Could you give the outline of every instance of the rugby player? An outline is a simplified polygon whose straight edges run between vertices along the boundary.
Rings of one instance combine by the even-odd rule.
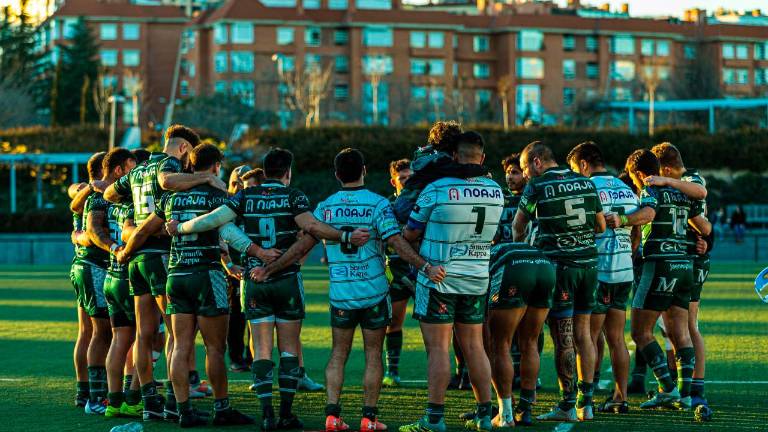
[[[392,319],[390,324],[387,328],[386,339],[386,369],[382,383],[386,387],[396,387],[400,386],[399,362],[403,344],[403,325],[406,314],[408,301],[414,294],[414,283],[410,276],[411,271],[408,263],[401,259],[391,247],[387,246],[387,274],[390,284],[390,294],[392,306]],[[389,167],[390,175],[390,183],[395,189],[395,193],[389,198],[390,202],[394,202],[413,172],[410,166],[410,159],[401,159],[391,162]]]
[[[598,409],[603,412],[628,413],[627,392],[629,365],[629,356],[624,337],[627,301],[633,285],[632,240],[632,227],[614,228],[609,228],[596,236],[598,263],[596,304],[591,315],[591,336],[594,344],[598,345],[598,336],[604,331],[610,352],[612,369],[615,382],[613,394]],[[588,141],[575,146],[567,156],[567,162],[573,171],[591,179],[597,188],[604,214],[629,215],[638,209],[638,198],[630,188],[620,180],[607,172],[602,152],[594,142]],[[595,362],[595,370],[599,371],[599,363]],[[602,358],[598,354],[597,361]]]
[[[525,147],[520,157],[520,164],[526,177],[530,179],[524,191],[514,222],[515,240],[520,242],[523,237],[518,237],[530,220],[535,219],[539,222],[536,244],[556,265],[556,287],[549,317],[549,326],[555,345],[555,360],[562,400],[549,412],[536,418],[540,420],[563,421],[589,420],[593,418],[592,398],[595,352],[590,333],[590,316],[595,305],[595,292],[597,285],[597,251],[595,243],[595,234],[605,231],[605,222],[600,201],[592,181],[557,164],[550,149],[538,140]],[[578,360],[578,399],[573,379]],[[574,345],[578,357],[574,356]]]
[[[332,339],[332,353],[326,369],[327,397],[325,431],[346,431],[350,427],[342,420],[340,399],[344,376],[344,368],[351,350],[355,331],[358,326],[362,329],[365,350],[364,401],[359,431],[382,431],[388,428],[378,420],[378,401],[383,372],[382,363],[382,348],[384,337],[392,312],[389,294],[390,288],[386,277],[382,243],[386,242],[404,262],[425,270],[434,280],[441,280],[443,273],[440,267],[432,267],[412,249],[402,237],[390,203],[387,199],[368,190],[364,187],[365,165],[363,154],[357,150],[346,148],[335,157],[334,164],[336,176],[342,186],[341,190],[319,204],[314,213],[316,217],[336,228],[349,232],[358,226],[368,228],[372,239],[360,248],[337,242],[326,241],[330,279],[330,291]],[[261,280],[307,253],[318,242],[312,236],[304,236],[281,257],[265,268],[255,268],[251,275],[257,280]]]
[[[502,189],[490,178],[483,176],[464,179],[446,177],[430,183],[419,195],[404,232],[405,239],[412,243],[423,236],[420,253],[432,266],[443,266],[447,276],[440,282],[434,282],[422,269],[417,277],[414,317],[419,320],[428,357],[428,403],[425,416],[416,422],[399,428],[401,432],[431,431],[445,431],[444,411],[446,390],[450,379],[449,347],[454,328],[466,360],[477,403],[477,417],[467,422],[467,427],[488,432],[491,428],[490,365],[482,341],[489,277],[489,263],[491,243],[496,233],[503,206]],[[474,132],[466,132],[458,138],[454,157],[459,164],[472,165],[479,172],[485,157],[482,137]]]
[[[643,180],[660,172],[659,162],[655,155],[647,150],[636,150],[626,160],[626,169],[635,185],[641,190],[641,209],[629,215],[609,215],[609,227],[644,224],[643,233],[643,267],[641,279],[632,302],[631,334],[637,348],[653,371],[659,385],[659,392],[650,400],[641,404],[641,408],[672,407],[687,409],[691,407],[690,387],[695,361],[695,353],[688,328],[688,310],[693,279],[692,261],[687,253],[686,228],[689,223],[702,235],[709,235],[711,226],[702,213],[703,209],[693,200],[676,189],[666,186],[646,186]],[[666,311],[665,325],[675,349],[680,379],[680,389],[672,381],[663,351],[653,335],[653,327],[661,313]]]
[[[299,340],[302,320],[305,316],[303,286],[299,263],[293,263],[260,284],[249,279],[243,282],[241,296],[246,317],[249,322],[255,352],[252,368],[256,390],[262,409],[262,430],[302,428],[303,424],[292,411],[293,401],[298,383],[302,376],[298,355],[300,347]],[[165,225],[171,235],[185,235],[207,231],[235,220],[238,216],[243,218],[245,231],[257,247],[256,256],[245,261],[247,271],[255,267],[262,267],[272,261],[296,242],[299,231],[303,230],[312,236],[361,246],[368,240],[368,233],[360,228],[352,233],[341,232],[317,220],[310,211],[309,200],[304,193],[291,187],[293,154],[286,150],[274,147],[264,156],[263,167],[266,179],[261,185],[245,189],[211,213],[181,223],[174,219]],[[279,418],[275,417],[272,401],[273,364],[272,360],[273,338],[276,328],[280,354],[279,379],[281,401]]]
[[[83,207],[88,194],[93,191],[91,183],[80,183],[80,184],[71,185],[68,192],[72,200],[71,206],[73,221],[73,230],[71,234],[71,239],[74,246],[74,255],[70,273],[70,279],[73,285],[76,297],[78,317],[78,333],[74,348],[73,356],[76,379],[76,388],[75,403],[76,407],[85,408],[90,398],[90,393],[87,354],[91,340],[93,328],[86,308],[85,297],[85,289],[92,289],[91,280],[85,278],[87,268],[82,265],[81,261],[86,255],[86,248],[92,245],[87,235],[83,235],[85,231],[82,216]],[[102,162],[106,152],[98,152],[91,156],[87,163],[87,170],[89,177],[89,182],[100,180],[102,176]],[[80,202],[76,203],[77,197],[80,197]],[[82,240],[82,246],[77,240]]]
[[[173,237],[171,246],[166,291],[168,302],[167,313],[171,315],[174,338],[174,352],[171,358],[171,377],[177,404],[179,425],[184,428],[207,424],[208,418],[192,408],[190,400],[190,388],[188,359],[194,349],[196,329],[199,325],[206,350],[206,372],[213,388],[214,402],[213,425],[241,425],[254,423],[253,419],[232,408],[229,402],[224,354],[229,318],[229,305],[227,296],[225,276],[220,261],[220,243],[218,230]],[[155,210],[132,235],[122,254],[129,256],[136,250],[136,244],[142,244],[151,234],[162,230],[164,221],[174,219],[186,220],[209,212],[225,202],[227,197],[225,192],[207,184],[202,184],[181,192],[168,192],[164,194]],[[189,159],[195,174],[206,174],[218,177],[223,157],[222,153],[212,144],[200,144],[190,151]],[[231,241],[234,247],[240,251],[236,241]],[[244,244],[249,244],[250,240],[245,237]]]
[[[167,401],[157,393],[152,366],[152,345],[161,317],[167,329],[166,357],[169,377],[172,360],[173,342],[172,326],[165,312],[167,304],[165,293],[168,254],[170,247],[170,238],[154,232],[130,258],[128,269],[131,288],[134,298],[137,321],[137,334],[134,352],[134,358],[144,403],[144,420],[150,420],[167,418],[174,421],[178,418],[172,385],[166,385]],[[132,200],[134,207],[134,221],[138,227],[154,212],[164,190],[182,191],[198,185],[207,184],[225,190],[226,186],[218,177],[210,173],[184,173],[188,151],[199,144],[200,138],[193,130],[181,125],[171,125],[164,135],[164,151],[152,153],[146,162],[138,166],[104,191],[104,198],[113,203]],[[194,355],[189,357],[190,369],[194,370]],[[196,376],[196,372],[189,373]]]

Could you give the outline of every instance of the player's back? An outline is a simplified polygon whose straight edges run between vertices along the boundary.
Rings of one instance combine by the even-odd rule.
[[[605,232],[596,235],[596,244],[598,252],[598,280],[609,283],[627,282],[633,279],[631,227],[620,227],[618,228],[606,228]],[[613,213],[621,215],[627,215],[637,211],[639,201],[632,189],[619,179],[607,173],[597,173],[590,176],[597,189],[601,204],[604,213]]]
[[[696,203],[683,193],[671,187],[662,187],[650,186],[643,189],[641,193],[641,206],[645,204],[654,207],[656,212],[654,220],[643,227],[643,258],[649,260],[685,258],[688,254],[687,247],[687,235],[688,219],[695,216],[703,211]]]
[[[107,268],[109,264],[110,254],[93,243],[91,246],[81,247],[76,249],[76,258],[78,262],[97,266],[103,268]],[[103,194],[99,192],[91,192],[85,202],[81,219],[81,225],[83,230],[87,230],[87,223],[89,214],[97,211],[107,213],[109,203],[103,198]]]
[[[122,238],[123,227],[126,220],[134,218],[133,203],[118,203],[109,205],[107,213],[107,221],[109,229],[109,233],[112,240],[119,246],[124,245]],[[117,261],[116,256],[110,253],[110,261],[109,270],[115,273],[127,273],[127,265]]]
[[[316,217],[337,229],[349,231],[359,228],[368,228],[371,237],[365,245],[358,247],[331,241],[325,241],[328,260],[330,279],[330,299],[333,306],[342,309],[362,309],[378,304],[387,295],[389,288],[385,273],[384,250],[383,240],[399,232],[399,227],[393,213],[390,202],[385,198],[366,189],[360,188],[345,188],[329,197],[319,204],[315,212]]]
[[[521,195],[518,193],[514,193],[507,189],[503,189],[504,204],[499,225],[497,238],[499,243],[504,243],[513,242],[513,224],[516,212],[520,201]]]
[[[706,181],[696,169],[687,168],[680,179],[683,181],[694,183],[706,188]],[[699,237],[697,231],[688,224],[687,231],[687,246],[689,255],[694,257],[698,256],[696,249],[696,243]],[[698,200],[693,201],[701,213],[706,213],[707,206],[706,204],[706,200]],[[708,254],[704,255],[708,257]]]
[[[420,252],[433,265],[443,265],[446,271],[446,278],[439,284],[432,283],[420,272],[418,283],[444,293],[463,294],[482,294],[487,291],[488,281],[488,266],[490,255],[491,243],[497,230],[504,203],[501,187],[491,179],[484,176],[466,179],[446,178],[435,181],[425,188],[417,203],[414,214],[419,214],[421,205],[431,209],[428,215]]]

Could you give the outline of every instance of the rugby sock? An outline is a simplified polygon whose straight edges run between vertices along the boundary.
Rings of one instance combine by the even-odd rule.
[[[594,385],[599,385],[601,372],[600,371],[599,369],[595,371],[593,377],[593,381]]]
[[[513,419],[514,416],[512,406],[512,398],[499,398],[499,407],[500,411],[499,414],[500,418],[508,422]]]
[[[179,414],[186,413],[190,413],[192,410],[191,402],[188,398],[186,401],[182,402],[178,402],[178,410]]]
[[[665,354],[662,350],[660,345],[655,340],[640,350],[647,363],[651,368],[660,388],[665,392],[672,391],[675,387],[674,383],[670,376],[669,370]]]
[[[176,411],[176,400],[173,385],[171,380],[167,380],[165,384],[166,389],[166,398],[165,407],[173,411]]]
[[[105,366],[88,366],[89,388],[90,390],[89,395],[91,401],[95,401],[99,398],[107,398],[107,391],[106,370]]]
[[[477,406],[477,418],[483,418],[481,417],[491,416],[492,410],[491,406],[492,406],[490,401],[488,402],[482,403],[478,403]]]
[[[576,405],[577,393],[575,390],[567,391],[567,392],[562,389],[560,391],[561,399],[557,406],[563,411],[567,411],[571,409]]]
[[[704,379],[702,378],[695,378],[692,380],[691,391],[691,396],[705,397],[704,396]]]
[[[428,417],[429,423],[435,424],[439,422],[443,419],[445,406],[444,404],[440,404],[428,403],[425,412]]]
[[[365,418],[371,421],[376,421],[376,418],[378,414],[378,408],[376,407],[367,406],[363,406],[362,410],[362,414],[363,418]]]
[[[691,395],[693,375],[695,363],[695,352],[693,347],[686,347],[678,350],[676,354],[676,361],[678,372],[678,385],[681,397],[686,397]]]
[[[396,332],[388,333],[386,336],[386,364],[388,372],[395,375],[399,374],[399,361],[403,343],[403,331],[398,331]]]
[[[125,400],[125,394],[122,392],[110,392],[109,391],[108,396],[109,405],[116,408],[119,408]]]
[[[157,393],[156,387],[154,382],[149,382],[149,383],[142,385],[140,390],[143,398],[152,397],[158,394]]]
[[[280,395],[280,417],[287,418],[292,415],[292,407],[299,380],[302,378],[298,357],[289,353],[282,353],[280,359],[278,380]]]
[[[272,395],[273,373],[274,363],[270,360],[255,360],[252,365],[253,380],[256,387],[256,392],[263,410],[272,409]]]
[[[90,394],[90,389],[89,382],[87,381],[79,381],[76,383],[76,387],[77,397],[88,398],[89,398]]]
[[[632,381],[644,384],[645,379],[647,371],[647,364],[644,357],[639,349],[635,355],[635,362],[634,367],[631,374],[632,376]]]
[[[527,389],[521,388],[520,393],[520,398],[517,405],[516,409],[519,411],[524,411],[531,410],[532,405],[535,400],[535,396],[536,392],[535,389]]]
[[[142,400],[141,396],[141,392],[138,390],[130,390],[130,389],[125,391],[125,400],[128,405],[136,405]]]
[[[216,399],[214,402],[214,410],[217,412],[225,411],[231,409],[230,402],[228,397],[224,397],[226,398]]]
[[[133,375],[125,375],[123,381],[123,389],[126,393],[129,390],[132,384],[133,379]]]
[[[325,408],[325,414],[326,416],[330,416],[339,417],[341,414],[341,405],[339,404],[327,404]]]
[[[584,382],[579,380],[577,384],[578,392],[578,396],[576,405],[578,408],[582,408],[588,405],[592,404],[593,395],[594,387],[593,383],[589,382]]]

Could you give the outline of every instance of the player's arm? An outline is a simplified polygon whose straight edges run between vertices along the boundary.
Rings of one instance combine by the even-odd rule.
[[[265,267],[257,267],[252,269],[249,276],[256,281],[261,281],[265,280],[271,275],[297,262],[310,251],[319,241],[311,235],[304,235],[297,241],[291,245],[291,247],[276,260]]]
[[[365,244],[371,236],[366,228],[358,228],[353,231],[346,231],[338,230],[320,221],[308,210],[295,216],[294,219],[296,223],[300,228],[311,236],[320,239],[335,241],[345,243],[350,243],[356,246],[361,246]]]
[[[528,223],[529,225],[530,220],[527,214],[523,212],[520,211],[516,212],[512,227],[513,235],[513,242],[523,242],[526,238]]]
[[[238,214],[227,205],[221,205],[216,209],[209,213],[194,218],[181,224],[175,220],[171,220],[166,224],[166,228],[169,234],[174,235],[178,235],[204,232],[219,228],[235,220]]]
[[[86,232],[89,238],[94,245],[106,251],[110,252],[118,246],[110,237],[106,220],[106,212],[99,209],[94,209],[88,213],[86,224]]]
[[[603,212],[601,211],[596,213],[595,218],[595,233],[601,233],[605,232],[606,228],[606,219]]]
[[[70,203],[70,210],[74,213],[78,214],[82,214],[88,197],[94,189],[90,184],[85,184],[85,187],[77,190]]]
[[[428,278],[434,282],[439,283],[446,277],[446,272],[443,266],[433,266],[417,253],[401,234],[396,234],[391,236],[386,240],[389,246],[393,247],[400,257],[402,259],[413,266],[421,272],[425,273]]]
[[[712,225],[703,214],[698,214],[688,220],[689,225],[693,227],[701,236],[709,236],[712,230]]]
[[[121,252],[123,257],[129,257],[135,253],[145,242],[150,236],[163,229],[163,219],[153,212],[142,224],[133,231],[124,248]]]
[[[634,254],[637,251],[642,241],[642,231],[640,226],[633,226],[630,233],[631,245],[631,249]]]
[[[158,183],[163,190],[170,191],[185,191],[202,184],[208,184],[219,189],[226,191],[226,184],[217,176],[212,173],[186,173],[162,172],[158,173]]]
[[[404,239],[411,244],[415,243],[421,237],[425,230],[428,222],[437,200],[437,191],[432,184],[428,184],[420,193],[404,227],[402,233]]]
[[[71,242],[76,245],[86,247],[92,246],[93,244],[90,239],[86,231],[84,230],[76,230],[72,231],[71,238]]]
[[[706,187],[700,184],[662,176],[649,176],[643,180],[646,185],[651,186],[668,186],[678,190],[692,199],[697,200],[702,200],[706,198],[707,194]]]
[[[74,199],[78,192],[82,190],[84,188],[88,186],[88,183],[82,182],[78,183],[74,183],[69,186],[67,190],[68,198],[69,196],[70,200]]]
[[[531,220],[535,217],[537,209],[538,197],[537,189],[535,184],[535,180],[531,180],[525,187],[521,196],[512,226],[513,242],[524,242],[527,234],[527,229]]]
[[[645,206],[630,214],[626,215],[620,215],[615,213],[605,216],[605,219],[609,228],[613,228],[631,226],[640,226],[651,222],[655,219],[656,212],[654,208],[649,206]]]
[[[266,263],[270,263],[279,257],[283,253],[277,249],[264,249],[255,243],[239,228],[233,223],[230,222],[225,224],[218,229],[220,238],[222,239],[234,249],[241,253],[247,253],[248,256],[256,257]]]

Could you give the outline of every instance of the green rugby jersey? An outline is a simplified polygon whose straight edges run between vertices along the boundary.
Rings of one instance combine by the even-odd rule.
[[[640,207],[652,207],[656,213],[654,220],[650,223],[643,226],[643,258],[648,259],[658,259],[679,258],[688,256],[687,243],[687,232],[688,220],[700,214],[703,210],[695,201],[676,189],[669,187],[647,186],[641,192]]]
[[[522,195],[519,193],[515,193],[507,188],[503,188],[504,205],[497,233],[498,243],[506,243],[513,242],[513,223]]]
[[[151,154],[149,159],[133,168],[128,174],[120,178],[114,185],[115,191],[122,196],[131,196],[134,207],[135,225],[139,226],[154,212],[164,192],[159,184],[158,177],[159,173],[182,173],[182,165],[179,159],[160,152],[156,152]],[[153,253],[168,253],[171,241],[169,237],[150,236],[135,254],[139,255]]]
[[[134,218],[133,203],[120,203],[110,205],[107,211],[107,219],[110,236],[119,246],[124,244],[122,238],[123,226],[126,220]],[[123,279],[128,279],[127,265],[118,262],[113,254],[110,254],[110,258],[109,271]]]
[[[84,229],[83,220],[81,215],[73,212],[72,214],[73,220],[73,231],[83,231]],[[74,243],[74,249],[73,264],[78,262],[79,258],[84,252],[84,247]]]
[[[503,274],[503,268],[509,265],[524,263],[535,264],[550,263],[550,260],[538,249],[526,243],[516,242],[508,242],[494,245],[491,251],[490,264],[491,284],[500,283],[500,279]],[[499,280],[494,281],[495,277]]]
[[[597,264],[597,252],[595,240],[596,214],[602,212],[602,207],[594,184],[591,180],[564,167],[548,168],[542,175],[529,181],[522,195],[519,207],[529,218],[538,222],[535,244],[550,258],[556,261],[581,266],[592,266]]]
[[[77,258],[80,263],[85,263],[98,266],[106,269],[109,265],[109,253],[95,245],[84,247],[79,250]],[[106,214],[110,203],[104,200],[102,192],[92,192],[85,201],[82,217],[82,226],[85,230],[87,226],[87,218],[90,213],[100,211]]]
[[[697,184],[698,184],[706,188],[706,182],[696,169],[686,169],[686,172],[682,176],[680,180]],[[696,243],[698,239],[698,233],[689,224],[687,227],[687,233],[688,253],[692,256],[698,256],[696,249]],[[700,213],[706,213],[706,200],[697,200],[695,202]],[[710,256],[706,252],[703,256]]]
[[[408,274],[410,271],[410,267],[408,263],[401,259],[395,250],[391,247],[387,245],[386,248],[386,263],[395,278],[398,278]],[[397,197],[397,195],[392,194],[388,199],[391,205],[393,205]],[[402,225],[398,227],[402,230]]]
[[[202,184],[182,192],[167,192],[163,195],[154,213],[164,221],[177,220],[182,223],[199,216],[204,215],[224,204],[227,200],[227,193],[207,184]],[[221,269],[219,233],[217,229],[203,232],[181,235],[172,238],[168,268],[170,273],[178,272],[190,267],[205,266],[214,269]]]
[[[295,221],[295,217],[311,210],[309,200],[305,194],[297,189],[286,186],[274,179],[269,179],[260,185],[247,188],[230,198],[226,203],[235,213],[243,219],[245,232],[254,243],[265,249],[275,248],[285,251],[296,241],[300,229]],[[275,279],[298,272],[301,265],[297,262],[272,275],[269,280]],[[263,267],[264,263],[259,258],[243,256],[243,262],[247,268]]]

